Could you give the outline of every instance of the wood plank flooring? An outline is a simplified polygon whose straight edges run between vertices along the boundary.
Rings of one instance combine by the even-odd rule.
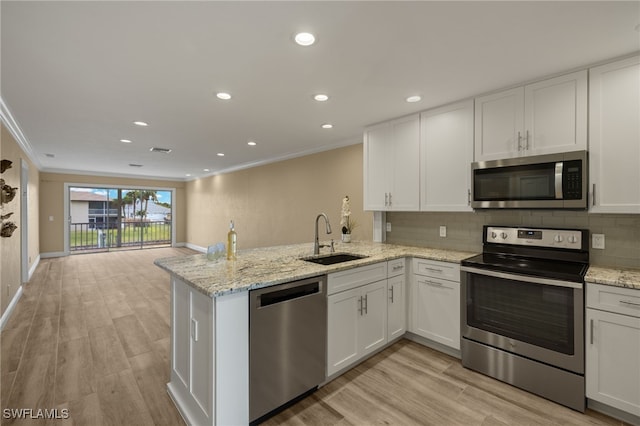
[[[0,408],[67,409],[70,417],[65,420],[20,420],[0,418],[0,424],[73,425],[184,425],[166,390],[169,377],[170,323],[168,274],[152,264],[155,258],[191,254],[189,249],[160,248],[149,250],[90,254],[42,260],[8,323],[0,335]],[[623,423],[592,411],[581,414],[492,379],[463,368],[458,360],[407,340],[401,341],[331,382],[310,396],[265,422],[264,425],[503,425],[619,425]]]
[[[193,254],[189,249],[158,248],[146,250],[88,254],[42,260],[30,282],[24,286],[24,293],[13,314],[0,335],[0,399],[2,408],[47,409],[69,410],[69,419],[61,420],[0,418],[0,424],[75,425],[185,425],[167,393],[166,384],[169,379],[170,319],[169,275],[152,264],[155,258]]]

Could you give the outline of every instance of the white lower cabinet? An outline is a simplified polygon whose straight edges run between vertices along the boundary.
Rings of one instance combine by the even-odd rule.
[[[328,310],[327,376],[331,376],[340,371],[355,364],[364,357],[383,347],[390,341],[400,337],[406,332],[406,259],[402,258],[338,272],[328,275]]]
[[[240,292],[216,298],[212,298],[198,291],[181,280],[172,275],[171,282],[171,373],[168,391],[187,424],[205,425],[226,424],[249,424],[248,384],[249,351],[248,292]],[[215,389],[224,390],[216,394]]]
[[[411,318],[409,331],[430,340],[454,349],[460,350],[460,296],[459,265],[451,263],[419,259],[413,259],[413,273],[410,298],[411,302],[410,313]],[[444,280],[443,276],[449,278]]]
[[[586,394],[588,398],[636,416],[640,416],[640,291],[631,289],[587,283],[586,336]]]
[[[327,372],[329,376],[354,363],[366,355],[382,346],[386,343],[387,312],[386,305],[386,294],[387,290],[386,279],[328,296],[328,365]]]

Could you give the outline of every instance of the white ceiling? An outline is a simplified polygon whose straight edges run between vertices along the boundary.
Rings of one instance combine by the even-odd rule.
[[[1,28],[1,98],[24,134],[41,170],[144,176],[181,180],[360,142],[364,126],[530,80],[603,61],[640,50],[640,2],[395,2],[288,2],[38,1],[0,1]],[[302,29],[315,33],[319,41],[306,49],[293,43],[292,35]],[[227,102],[216,99],[216,91],[229,91],[234,98]],[[411,94],[422,94],[423,101],[411,105],[403,100]],[[312,99],[313,93],[328,93],[330,100],[321,104]],[[170,154],[151,153],[153,146],[174,149]],[[131,124],[137,119],[150,123],[145,129]],[[335,126],[330,130],[320,129],[328,121]],[[134,140],[130,145],[119,142],[122,138]],[[247,141],[255,140],[259,145],[249,148]],[[144,165],[138,168],[129,167],[130,162]]]

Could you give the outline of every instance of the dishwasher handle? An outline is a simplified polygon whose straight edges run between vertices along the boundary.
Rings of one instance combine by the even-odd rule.
[[[316,281],[288,288],[266,292],[259,295],[257,302],[257,308],[261,308],[293,300],[312,295],[321,293],[322,289],[322,281]]]

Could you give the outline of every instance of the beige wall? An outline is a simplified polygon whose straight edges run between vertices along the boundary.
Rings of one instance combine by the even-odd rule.
[[[14,222],[18,227],[10,238],[0,238],[1,263],[0,298],[0,313],[4,312],[8,304],[14,296],[21,283],[21,230],[24,225],[21,221],[21,200],[20,193],[21,160],[25,160],[29,169],[27,226],[28,232],[28,257],[29,269],[35,263],[40,252],[39,241],[39,171],[22,150],[6,127],[1,125],[0,151],[2,159],[7,159],[13,162],[11,169],[6,170],[2,177],[7,185],[19,188],[18,193],[12,201],[2,206],[2,214],[14,213],[8,220]]]
[[[40,253],[45,254],[61,254],[64,250],[64,228],[67,223],[64,217],[65,183],[76,184],[84,184],[98,187],[102,185],[141,188],[152,188],[175,189],[175,198],[172,202],[174,206],[175,216],[172,221],[176,227],[176,243],[182,243],[186,242],[185,182],[113,177],[108,177],[68,174],[50,173],[40,172]],[[53,221],[49,221],[49,216],[53,216]]]
[[[363,211],[362,204],[363,188],[362,143],[351,146],[226,174],[218,175],[187,182],[187,241],[199,247],[205,247],[216,242],[225,242],[230,220],[235,220],[238,237],[238,249],[297,243],[313,242],[315,217],[321,212],[327,213],[334,232],[329,237],[325,234],[321,218],[320,239],[326,241],[330,239],[340,240],[340,212],[343,197],[348,194],[351,200],[352,216],[359,223],[353,233],[353,238],[359,240],[372,240],[372,213]]]

